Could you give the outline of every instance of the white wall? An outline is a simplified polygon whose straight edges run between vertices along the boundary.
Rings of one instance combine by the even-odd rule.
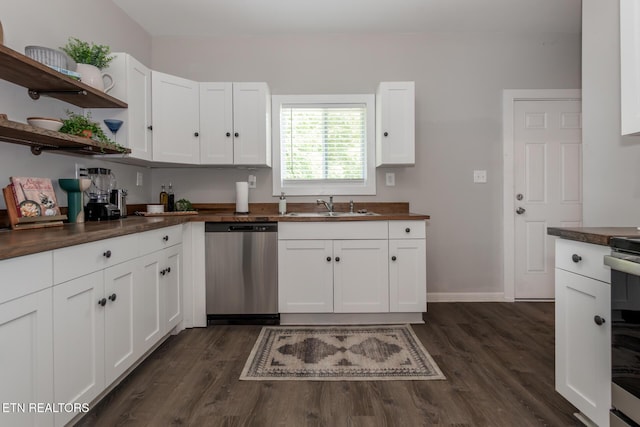
[[[582,47],[583,109],[584,226],[640,226],[640,137],[620,137],[620,80],[619,1],[583,0],[583,43]]]
[[[70,35],[92,42],[109,45],[113,51],[128,51],[149,65],[151,56],[151,37],[110,1],[94,0],[3,0],[0,17],[4,31],[4,44],[8,47],[22,53],[26,45],[37,45],[56,48],[64,45]],[[74,177],[75,162],[81,162],[88,166],[103,166],[111,168],[116,174],[118,186],[130,188],[130,203],[142,203],[148,200],[151,186],[135,187],[135,172],[139,170],[145,173],[146,182],[150,184],[151,175],[149,170],[95,160],[90,157],[54,154],[46,152],[39,156],[33,156],[28,148],[0,141],[0,186],[6,186],[11,175],[49,177],[53,179],[59,204],[66,207],[66,193],[57,187],[57,179]],[[70,104],[44,97],[36,101],[30,99],[27,94],[28,89],[0,80],[0,112],[8,114],[10,120],[25,122],[28,116],[66,117],[65,110],[81,111]],[[0,210],[5,208],[4,200],[0,197]]]
[[[416,81],[416,166],[408,168],[383,168],[378,171],[378,194],[374,197],[355,197],[355,200],[409,201],[413,211],[430,214],[427,249],[429,292],[502,292],[502,176],[502,123],[501,98],[503,89],[535,89],[580,88],[580,36],[567,34],[532,35],[528,34],[429,33],[393,35],[338,35],[259,37],[239,37],[220,39],[154,38],[152,68],[198,81],[267,81],[273,94],[318,93],[374,93],[378,81],[411,80]],[[271,194],[271,170],[205,169],[153,169],[153,194],[159,191],[161,183],[173,182],[177,197],[186,197],[195,202],[233,202],[234,182],[246,179],[249,172],[258,176],[258,188],[251,191],[250,201],[275,202]],[[487,169],[489,183],[481,185],[471,183],[473,169]],[[384,172],[396,171],[396,187],[384,187]],[[314,199],[289,197],[292,202]],[[336,199],[347,202],[348,196]]]

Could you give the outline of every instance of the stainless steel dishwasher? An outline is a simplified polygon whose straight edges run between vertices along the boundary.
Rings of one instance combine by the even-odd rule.
[[[206,305],[208,324],[250,323],[271,324],[279,324],[277,284],[277,223],[214,223],[210,222],[205,224],[206,295]]]

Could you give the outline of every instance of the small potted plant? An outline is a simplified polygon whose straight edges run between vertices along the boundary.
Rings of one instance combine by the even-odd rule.
[[[110,75],[101,72],[102,69],[107,67],[114,57],[110,55],[110,47],[105,45],[99,45],[87,42],[74,37],[70,37],[66,45],[60,48],[66,53],[78,64],[77,71],[81,76],[81,81],[89,85],[105,92],[112,88],[114,82]],[[111,81],[105,90],[104,78],[107,78]]]
[[[71,111],[67,110],[68,119],[62,119],[64,125],[60,128],[59,132],[77,136],[89,138],[95,141],[110,145],[122,151],[124,150],[124,148],[108,138],[101,128],[99,124],[91,120],[91,116],[89,112],[87,115],[78,114]]]

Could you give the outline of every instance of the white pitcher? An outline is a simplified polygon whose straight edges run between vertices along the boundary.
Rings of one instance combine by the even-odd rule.
[[[100,69],[92,65],[79,63],[76,70],[81,76],[81,81],[86,84],[97,89],[102,91],[107,92],[114,87],[115,83],[110,75],[106,73],[101,73]],[[106,77],[109,81],[105,87],[105,79]]]

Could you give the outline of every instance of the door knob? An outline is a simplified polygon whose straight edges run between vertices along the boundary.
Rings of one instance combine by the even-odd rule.
[[[521,215],[527,211],[524,208],[520,207],[519,206],[516,210],[516,213],[519,215]]]

